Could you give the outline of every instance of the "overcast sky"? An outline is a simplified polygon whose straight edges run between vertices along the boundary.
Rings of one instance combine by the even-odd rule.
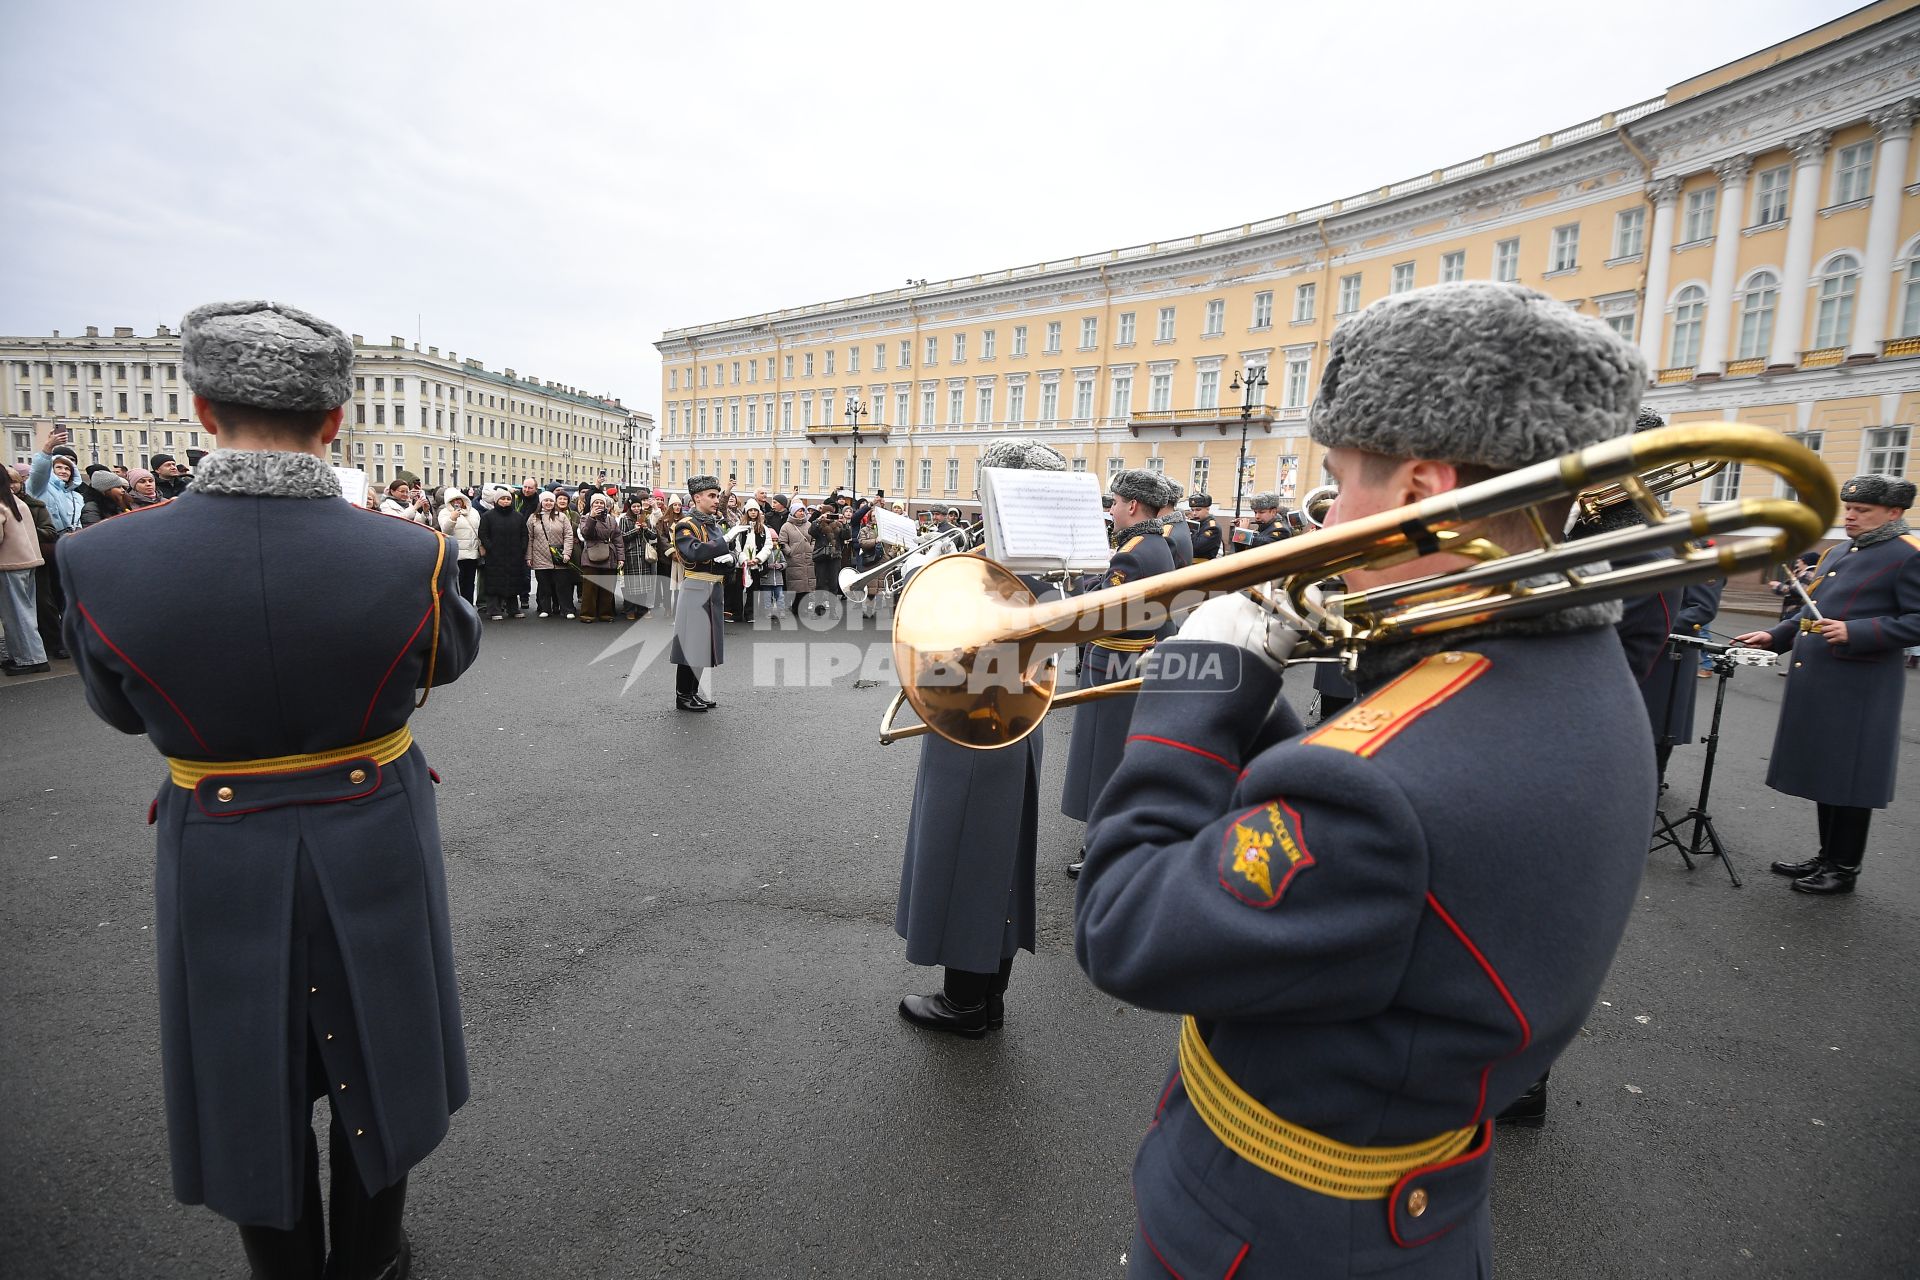
[[[0,229],[10,266],[0,296],[0,331],[13,336],[129,324],[145,334],[203,300],[266,296],[302,306],[376,342],[395,334],[658,411],[657,340],[665,329],[1235,225],[1376,187],[1576,123],[1826,21],[1855,6],[1802,0],[1617,0],[1596,6],[1517,2],[1135,3],[568,3],[112,3],[0,1],[0,114],[7,143]]]

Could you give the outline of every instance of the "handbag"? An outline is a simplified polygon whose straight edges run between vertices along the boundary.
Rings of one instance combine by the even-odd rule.
[[[611,563],[613,556],[611,545],[605,542],[588,542],[583,544],[582,559],[585,565],[593,567],[601,567]]]

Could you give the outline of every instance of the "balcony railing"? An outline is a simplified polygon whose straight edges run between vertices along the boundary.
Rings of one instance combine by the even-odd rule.
[[[805,435],[810,442],[823,439],[836,441],[843,436],[850,438],[855,434],[854,428],[847,424],[818,424],[805,428]],[[894,428],[886,424],[877,423],[861,426],[858,431],[862,444],[871,441],[885,443]]]
[[[1817,349],[1801,352],[1800,367],[1807,368],[1825,367],[1843,363],[1846,353],[1845,348],[1836,346]]]
[[[1661,385],[1677,384],[1690,381],[1694,378],[1695,366],[1684,366],[1661,369],[1656,376],[1656,382]]]
[[[1920,355],[1920,336],[1907,336],[1888,340],[1883,344],[1882,355],[1887,358],[1907,357]]]
[[[1752,358],[1729,362],[1725,368],[1725,376],[1730,377],[1747,376],[1760,373],[1765,368],[1765,360],[1761,358]]]

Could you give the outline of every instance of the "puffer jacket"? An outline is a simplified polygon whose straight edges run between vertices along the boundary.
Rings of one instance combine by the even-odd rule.
[[[441,532],[454,541],[457,547],[457,558],[462,561],[480,559],[480,515],[463,501],[459,505],[449,502],[440,512],[439,525]]]

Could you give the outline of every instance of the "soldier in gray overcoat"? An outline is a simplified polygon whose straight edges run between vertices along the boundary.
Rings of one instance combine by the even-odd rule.
[[[1767,776],[1771,789],[1816,801],[1820,848],[1811,859],[1773,863],[1773,872],[1792,877],[1794,890],[1823,895],[1851,893],[1862,863],[1871,813],[1892,800],[1900,745],[1900,723],[1905,684],[1902,649],[1920,643],[1920,542],[1904,519],[1917,494],[1914,482],[1887,475],[1861,475],[1842,485],[1843,523],[1850,540],[1831,547],[1821,557],[1808,590],[1819,618],[1806,609],[1772,628],[1739,636],[1737,643],[1791,652],[1791,665]]]
[[[432,772],[407,728],[419,692],[456,679],[475,657],[480,618],[458,591],[456,552],[436,529],[350,506],[325,458],[352,389],[353,345],[335,326],[278,303],[240,302],[196,307],[182,323],[184,370],[200,425],[219,440],[182,497],[95,526],[62,542],[61,566],[74,601],[65,629],[91,708],[117,730],[147,734],[169,768],[148,815],[157,832],[156,933],[162,1059],[174,1195],[236,1221],[255,1277],[401,1277],[410,1256],[401,1222],[408,1171],[436,1147],[469,1089]],[[324,1093],[331,1100],[331,1258],[323,1225],[312,1102]],[[185,571],[195,587],[183,593],[146,590]]]
[[[895,924],[912,964],[944,966],[943,989],[928,995],[908,995],[899,1004],[900,1017],[917,1026],[975,1038],[1003,1024],[1005,994],[1017,950],[1035,947],[1035,855],[1044,729],[1043,725],[1017,743],[988,751],[962,747],[932,733],[923,737],[909,823]],[[1028,439],[1003,439],[990,445],[982,458],[983,468],[1065,471],[1068,465],[1060,453]],[[1051,590],[1041,579],[1025,579],[1038,596]]]
[[[683,711],[705,712],[719,704],[700,690],[701,673],[724,662],[723,597],[724,574],[735,560],[716,514],[721,502],[720,484],[715,476],[695,476],[688,481],[692,511],[675,520],[670,534],[685,575],[675,602],[674,634],[669,657],[676,666],[676,706]]]

